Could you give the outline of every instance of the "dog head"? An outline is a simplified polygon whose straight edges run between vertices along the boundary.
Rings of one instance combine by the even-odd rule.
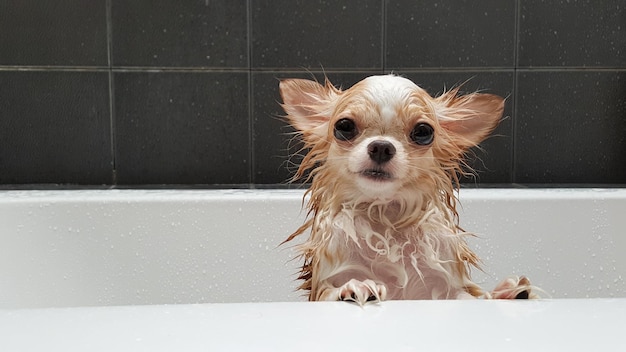
[[[335,87],[327,80],[323,85],[313,81],[301,79],[287,79],[280,82],[280,91],[288,121],[301,135],[308,151],[295,177],[302,177],[309,169],[314,183],[333,183],[332,188],[366,201],[388,201],[400,198],[419,190],[429,189],[433,192],[445,185],[447,190],[458,178],[457,174],[461,169],[463,155],[466,150],[482,141],[497,125],[501,118],[505,100],[495,95],[476,93],[460,96],[457,89],[449,91],[438,97],[431,97],[426,91],[407,79],[393,75],[368,77],[348,89],[343,91]]]

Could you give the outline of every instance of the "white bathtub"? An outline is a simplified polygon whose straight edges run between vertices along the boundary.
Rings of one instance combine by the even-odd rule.
[[[123,325],[110,323],[111,331],[103,332],[96,328],[106,322],[125,321],[142,326],[142,322],[162,323],[165,330],[170,318],[182,320],[178,338],[197,330],[184,328],[184,324],[207,319],[223,327],[262,317],[273,317],[276,326],[262,324],[256,331],[280,329],[298,334],[298,325],[284,319],[291,314],[309,314],[309,321],[324,321],[322,316],[310,317],[311,304],[328,317],[357,320],[370,313],[385,319],[403,320],[393,312],[414,312],[434,319],[438,310],[457,312],[461,318],[475,311],[493,312],[494,328],[520,323],[516,316],[534,317],[548,323],[573,324],[574,320],[559,322],[561,315],[580,309],[596,312],[595,319],[626,331],[626,291],[626,189],[463,189],[460,194],[462,227],[479,235],[470,244],[482,258],[485,272],[475,271],[474,278],[489,288],[510,274],[524,274],[553,298],[539,302],[456,302],[394,302],[358,309],[348,304],[304,303],[294,280],[301,261],[295,259],[290,244],[278,246],[305,219],[301,207],[302,191],[270,190],[201,191],[191,190],[0,191],[0,350],[36,350],[44,344],[66,343],[65,335],[77,329],[94,329],[91,342],[121,350],[104,342],[117,337],[133,351],[137,341],[161,341],[155,345],[166,346],[167,334],[155,333],[150,340],[146,329],[136,342]],[[69,351],[86,345],[63,345],[58,347]],[[597,321],[590,329],[607,329]],[[245,343],[239,338],[229,339],[220,334],[226,341]],[[595,298],[586,300],[558,300],[561,298]],[[57,326],[44,334],[46,324]],[[13,338],[2,339],[2,330]],[[579,318],[592,322],[588,314]],[[618,343],[617,337],[603,340]],[[150,307],[111,307],[140,305]],[[284,302],[253,304],[249,302]]]

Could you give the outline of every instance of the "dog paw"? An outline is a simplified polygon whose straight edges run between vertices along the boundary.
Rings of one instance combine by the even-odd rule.
[[[338,289],[338,301],[347,301],[356,303],[361,306],[367,303],[375,303],[380,302],[386,299],[387,290],[385,286],[381,284],[377,284],[373,281],[368,279],[363,281],[352,279]]]
[[[539,298],[536,294],[532,292],[532,287],[530,281],[526,277],[522,276],[520,277],[512,277],[505,280],[496,286],[496,288],[492,291],[491,295],[493,299],[530,299]]]

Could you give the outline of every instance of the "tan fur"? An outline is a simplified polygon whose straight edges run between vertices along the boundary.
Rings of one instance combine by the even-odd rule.
[[[503,99],[494,95],[475,93],[459,97],[457,88],[435,99],[408,80],[391,75],[371,77],[342,92],[326,80],[324,85],[309,80],[289,79],[279,83],[288,122],[300,132],[306,153],[294,179],[305,178],[312,186],[307,190],[309,219],[284,242],[310,231],[310,237],[298,247],[304,262],[299,279],[304,280],[300,288],[309,291],[309,300],[338,300],[349,294],[360,297],[368,292],[377,299],[437,299],[491,296],[470,280],[470,267],[479,265],[479,258],[468,246],[465,239],[469,235],[458,226],[457,200],[455,190],[464,167],[463,156],[468,148],[476,145],[493,131],[501,118],[504,105]],[[392,143],[398,151],[392,160],[384,166],[392,177],[386,181],[369,181],[353,170],[369,163],[363,151],[368,142],[380,139]],[[435,129],[434,142],[429,146],[417,145],[408,137],[416,123],[428,123]],[[335,123],[344,117],[356,122],[358,137],[348,141],[335,139],[333,132]]]

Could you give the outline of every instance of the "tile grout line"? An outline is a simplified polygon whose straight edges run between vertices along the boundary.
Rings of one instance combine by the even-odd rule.
[[[118,185],[117,173],[117,164],[116,155],[117,151],[116,138],[115,106],[114,85],[114,80],[112,60],[112,0],[106,0],[106,13],[107,39],[107,56],[108,70],[107,68],[108,75],[109,105],[110,131],[111,153],[112,181],[111,179],[112,188]]]
[[[365,67],[347,68],[326,68],[322,71],[318,69],[304,69],[300,67],[263,67],[259,68],[243,67],[175,67],[160,66],[156,67],[148,66],[68,66],[0,65],[0,72],[5,71],[47,71],[70,72],[139,72],[143,73],[168,72],[208,73],[247,72],[259,73],[268,72],[295,73],[309,72],[316,73],[357,73],[380,72],[380,68]],[[511,70],[518,72],[626,72],[626,67],[616,66],[539,66],[519,67],[503,66],[501,67],[393,67],[392,69],[410,73],[468,72],[506,72]]]
[[[520,27],[521,15],[521,1],[517,0],[515,3],[514,15],[515,13],[514,24],[513,62],[514,69],[513,70],[513,94],[512,113],[511,134],[510,169],[511,174],[508,182],[513,183],[517,181],[516,172],[516,159],[517,155],[516,150],[516,139],[518,127],[518,115],[517,111],[518,105],[518,84],[519,50]]]
[[[252,66],[252,0],[247,0],[246,4],[247,50],[247,69],[248,87],[247,91],[248,97],[248,144],[249,142],[248,153],[249,164],[248,171],[248,176],[249,188],[256,188],[255,183],[255,164],[256,166],[255,157],[254,134],[254,115],[253,117],[254,110],[253,105],[254,101],[253,97]]]
[[[385,74],[387,63],[386,65],[387,47],[387,10],[388,0],[381,0],[382,17],[381,22],[381,74]]]

